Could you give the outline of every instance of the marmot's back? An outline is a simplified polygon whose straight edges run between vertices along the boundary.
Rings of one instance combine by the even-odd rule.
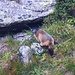
[[[53,41],[54,40],[53,37],[44,31],[40,29],[37,31],[38,38],[42,39],[43,42],[48,40]]]
[[[34,37],[35,37],[38,42],[39,42],[41,46],[47,46],[48,48],[49,54],[52,56],[54,53],[53,44],[54,46],[54,41],[53,37],[44,31],[40,29],[37,29],[33,30]]]

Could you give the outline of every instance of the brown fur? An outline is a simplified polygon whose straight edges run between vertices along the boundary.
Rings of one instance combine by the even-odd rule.
[[[35,29],[34,36],[38,42],[39,42],[41,46],[47,46],[48,48],[48,50],[52,50],[48,52],[51,54],[49,55],[53,55],[53,53],[50,53],[50,52],[54,52],[53,49],[54,41],[53,37],[44,31],[40,29],[37,29],[36,31]]]

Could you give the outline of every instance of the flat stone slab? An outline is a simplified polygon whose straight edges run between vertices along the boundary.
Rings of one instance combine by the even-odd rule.
[[[54,6],[56,2],[55,0],[20,0],[18,4],[16,1],[12,1],[0,0],[0,27],[4,27],[8,26],[13,23],[18,22],[18,23],[24,21],[26,22],[34,20],[41,17],[44,17],[50,14],[51,12],[52,14],[54,10]]]

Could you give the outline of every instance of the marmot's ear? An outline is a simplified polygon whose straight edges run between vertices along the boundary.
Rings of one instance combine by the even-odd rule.
[[[35,33],[35,29],[31,29],[31,32],[34,33]]]
[[[34,34],[40,29],[36,28],[35,29],[31,29],[31,32]]]

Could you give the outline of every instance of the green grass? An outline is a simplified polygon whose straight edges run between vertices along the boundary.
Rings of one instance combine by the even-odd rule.
[[[57,3],[55,7],[56,8],[54,13],[49,15],[49,16],[44,19],[43,24],[41,28],[42,29],[46,31],[48,33],[53,36],[55,36],[56,40],[58,40],[58,44],[54,45],[54,55],[52,58],[48,53],[48,51],[44,52],[41,56],[33,54],[31,58],[32,58],[32,63],[29,63],[26,65],[21,62],[22,61],[16,60],[12,62],[10,60],[11,54],[16,53],[14,54],[19,54],[19,50],[20,46],[25,45],[30,46],[33,42],[37,42],[32,33],[30,32],[32,31],[26,31],[27,33],[28,34],[32,36],[32,39],[30,40],[25,40],[21,45],[19,41],[15,41],[12,37],[8,36],[8,40],[4,41],[0,41],[1,44],[2,42],[8,44],[8,45],[10,48],[10,52],[6,53],[2,56],[2,59],[0,59],[0,75],[66,75],[67,72],[71,72],[72,74],[70,75],[75,75],[75,59],[72,54],[73,54],[73,51],[75,51],[75,18],[68,13],[72,11],[73,10],[75,10],[75,1],[73,0],[73,2],[70,0],[63,0],[65,1],[57,2]],[[5,72],[4,65],[8,63],[12,68],[13,69],[6,71]]]
[[[75,75],[75,60],[73,56],[72,57],[72,53],[75,49],[75,26],[67,22],[63,21],[55,21],[54,23],[50,24],[50,21],[48,24],[48,21],[46,26],[44,22],[43,26],[40,28],[44,30],[51,35],[55,36],[58,40],[58,44],[56,45],[54,45],[54,52],[55,52],[53,57],[51,57],[48,53],[48,51],[45,52],[41,55],[40,56],[38,55],[33,54],[32,59],[32,63],[27,63],[29,64],[25,66],[24,64],[17,60],[18,61],[11,62],[7,59],[10,59],[10,53],[11,55],[10,51],[7,55],[6,53],[4,54],[2,59],[0,61],[0,71],[1,75],[65,75],[67,71],[68,72],[72,72],[72,75]],[[33,43],[31,42],[37,42],[36,40],[30,31],[28,31],[26,32],[30,35],[32,35],[32,39],[29,41],[30,40],[25,40],[23,44],[20,44],[20,42],[13,40],[12,37],[9,37],[9,39],[5,41],[3,41],[3,42],[8,44],[10,48],[10,50],[13,54],[14,53],[18,54],[20,52],[18,51],[20,46],[22,45],[26,45],[29,46]],[[5,72],[4,68],[3,70],[3,65],[7,62],[14,68],[11,71]],[[45,21],[46,23],[46,20],[49,21],[49,16]]]
[[[8,72],[8,75],[12,74],[21,75],[19,74],[28,75],[66,75],[64,74],[68,71],[72,72],[73,75],[75,75],[75,60],[72,56],[72,51],[74,51],[75,49],[75,29],[72,25],[65,23],[61,21],[62,22],[51,24],[53,25],[48,25],[48,27],[47,28],[43,26],[41,28],[50,34],[56,37],[58,37],[58,41],[60,37],[62,41],[63,42],[58,42],[58,44],[54,46],[55,50],[53,51],[55,51],[55,55],[52,57],[49,55],[47,51],[40,56],[38,55],[33,55],[32,58],[32,63],[30,63],[26,66],[22,65],[24,64],[19,61],[10,63],[11,62],[9,62],[13,68],[12,70]],[[14,41],[13,39],[9,37],[9,40],[5,41],[5,43],[7,43],[10,47],[10,48],[14,54],[15,51],[16,55],[20,46],[21,46],[19,42],[18,41]],[[7,61],[8,57],[9,59],[10,54],[11,53],[3,55],[3,59],[1,60],[6,61]],[[29,46],[31,45],[31,41],[26,40],[23,44],[23,45],[27,45]],[[1,72],[4,71],[5,75],[7,75],[5,71],[0,67],[0,70]],[[32,34],[32,36],[33,38],[36,43],[35,37],[34,39],[33,35]],[[30,32],[27,33],[31,34]],[[71,62],[68,61],[73,61]],[[3,75],[2,72],[1,74]]]
[[[8,75],[12,74],[21,75],[19,74],[30,75],[65,75],[66,71],[70,71],[74,74],[73,75],[75,74],[75,67],[74,69],[75,65],[75,60],[72,56],[72,51],[75,50],[75,40],[74,42],[75,38],[75,34],[74,36],[75,32],[74,27],[68,24],[64,23],[60,22],[62,23],[56,23],[56,26],[55,24],[47,26],[49,27],[47,28],[44,27],[44,26],[41,28],[50,34],[55,36],[61,38],[61,40],[63,40],[62,42],[58,42],[58,43],[59,44],[54,46],[55,50],[55,54],[54,57],[51,57],[48,53],[48,52],[42,54],[41,56],[37,55],[33,55],[32,60],[33,62],[28,64],[28,65],[24,67],[24,65],[19,61],[10,63],[11,65],[12,67],[13,65],[13,69],[7,73],[5,72],[4,72],[5,74],[5,75],[9,74]],[[20,45],[18,41],[14,41],[13,39],[9,37],[10,39],[4,42],[7,43],[10,47],[12,51],[13,49],[12,53],[13,52],[17,53],[18,52],[14,50],[18,50],[18,48]],[[10,53],[8,54],[3,55],[3,59],[1,60],[7,61],[7,60],[10,55]],[[23,45],[27,45],[29,46],[31,45],[31,41],[28,41],[28,40],[24,42]],[[5,70],[0,69],[0,71],[4,71]],[[73,62],[68,62],[71,61]],[[3,75],[2,72],[1,74]]]

